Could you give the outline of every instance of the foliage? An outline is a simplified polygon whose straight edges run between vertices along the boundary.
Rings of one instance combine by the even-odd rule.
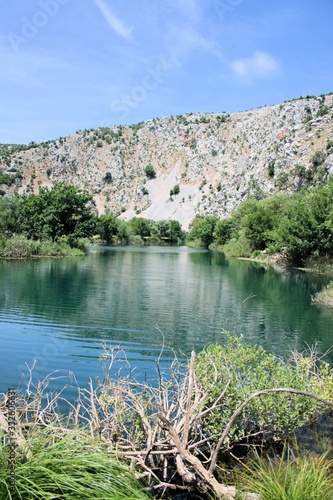
[[[122,348],[103,345],[102,361],[105,377],[95,385],[91,379],[85,388],[77,387],[77,395],[73,401],[67,401],[62,388],[58,393],[48,393],[49,382],[54,373],[37,383],[33,380],[33,366],[23,393],[16,398],[16,419],[15,434],[17,465],[17,486],[26,493],[31,488],[38,498],[88,498],[114,498],[109,479],[112,473],[115,487],[121,479],[137,487],[126,469],[118,478],[117,458],[125,458],[140,469],[153,491],[177,490],[180,484],[191,491],[199,486],[221,497],[236,497],[236,487],[223,485],[215,476],[219,457],[227,458],[232,445],[254,438],[253,433],[265,415],[267,419],[259,430],[263,444],[292,431],[307,418],[310,412],[310,402],[316,400],[325,405],[333,404],[315,395],[323,394],[331,400],[333,391],[332,369],[318,360],[314,350],[309,358],[295,352],[292,365],[286,365],[260,348],[241,343],[239,339],[230,338],[226,347],[213,346],[213,352],[206,350],[197,357],[193,351],[190,359],[180,363],[176,356],[166,369],[160,364],[166,353],[163,346],[156,362],[156,378],[152,383],[138,382]],[[6,457],[7,447],[0,449],[0,488],[6,488],[8,473]],[[7,430],[6,397],[0,401],[0,433]],[[279,383],[303,386],[314,393],[278,387]],[[126,498],[132,498],[131,490],[125,490]],[[100,483],[103,479],[108,489],[106,493]],[[92,488],[101,488],[100,497]],[[87,491],[82,493],[76,481]],[[248,392],[265,387],[262,392]],[[24,494],[19,498],[36,498]],[[310,417],[316,417],[313,406]],[[116,494],[122,499],[122,489]],[[71,488],[78,488],[72,496]],[[294,415],[301,412],[298,421]],[[279,435],[278,424],[283,427]],[[140,499],[140,486],[136,498]]]
[[[197,215],[191,223],[189,227],[190,231],[189,232],[188,238],[190,242],[195,242],[196,245],[208,248],[208,247],[214,240],[214,233],[215,227],[218,221],[217,217],[213,216],[207,216]]]
[[[288,262],[293,265],[302,265],[309,257],[333,256],[333,180],[323,186],[315,188],[310,191],[300,191],[289,196],[279,193],[263,200],[247,199],[233,212],[229,218],[217,222],[213,237],[218,244],[223,246],[223,251],[231,256],[248,256],[254,251],[265,251],[269,253],[280,252],[284,254]],[[191,230],[190,234],[191,238],[197,232]],[[200,224],[204,226],[202,220]]]
[[[3,196],[0,200],[0,236],[8,238],[17,231],[17,222],[20,216],[21,204],[22,199],[18,196]]]
[[[329,110],[329,107],[325,105],[321,105],[318,110],[316,114],[316,116],[321,117],[327,114],[328,114]]]
[[[275,186],[279,188],[277,189],[284,190],[288,188],[289,180],[287,172],[280,172],[278,176],[275,181]]]
[[[0,167],[0,185],[3,184],[7,185],[9,187],[13,184],[15,183],[16,179],[20,179],[22,178],[22,174],[19,172],[17,172],[13,174],[5,173]]]
[[[251,256],[251,247],[250,242],[244,235],[243,230],[236,239],[236,237],[231,238],[222,248],[225,254],[230,257],[242,257],[247,258]]]
[[[268,174],[270,178],[273,178],[274,176],[275,170],[274,166],[275,168],[275,160],[273,160],[269,162],[268,167]]]
[[[170,196],[179,194],[180,190],[180,188],[179,184],[176,184],[170,191]]]
[[[97,225],[97,234],[99,234],[100,238],[106,242],[109,243],[116,241],[119,234],[120,225],[120,221],[114,215],[108,214],[103,214],[98,218]]]
[[[87,242],[83,240],[77,240],[75,248],[71,247],[67,242],[66,238],[58,240],[57,242],[53,242],[50,240],[32,240],[20,235],[15,235],[10,238],[6,238],[0,239],[0,258],[14,259],[18,259],[35,257],[50,256],[59,257],[79,255],[83,255],[86,250]]]
[[[157,233],[160,240],[166,240],[172,243],[178,243],[184,241],[185,235],[179,222],[175,220],[162,220],[155,222],[153,230]]]
[[[104,178],[104,182],[108,183],[112,183],[112,176],[111,172],[107,171],[109,172],[106,172]]]
[[[333,486],[333,480],[331,472],[333,466],[333,462],[327,459],[327,455],[315,457],[310,457],[304,454],[296,457],[293,453],[285,448],[281,457],[265,459],[256,454],[256,458],[251,462],[250,467],[246,466],[246,471],[243,475],[243,486],[257,492],[262,500],[298,500],[321,499],[329,500],[332,496]]]
[[[127,465],[110,452],[100,441],[94,440],[82,432],[69,431],[59,439],[54,428],[36,429],[26,437],[26,443],[24,453],[21,448],[15,467],[15,486],[14,491],[9,490],[8,480],[9,474],[7,462],[8,458],[6,447],[0,447],[0,496],[9,500],[16,500],[24,498],[34,500],[69,499],[96,500],[119,500],[123,499],[142,500],[150,498],[143,490],[143,486],[134,476]]]
[[[233,238],[238,236],[239,232],[238,233],[239,226],[238,221],[235,217],[231,217],[226,219],[218,220],[216,223],[213,236],[218,245],[224,245]]]
[[[145,168],[144,170],[146,175],[148,179],[152,179],[156,177],[156,172],[152,164],[148,164]]]
[[[153,225],[153,221],[146,219],[138,217],[133,217],[128,223],[130,230],[132,234],[140,236],[142,239],[149,238],[151,235]]]
[[[198,378],[208,392],[209,397],[206,403],[208,406],[224,391],[224,396],[221,402],[221,407],[210,414],[206,421],[206,425],[212,434],[212,439],[217,439],[238,406],[252,394],[260,390],[281,387],[291,387],[295,389],[306,391],[312,389],[313,378],[301,363],[297,366],[287,365],[273,355],[268,353],[261,347],[243,342],[241,338],[227,334],[226,345],[210,345],[196,358],[196,371]],[[264,436],[273,440],[283,440],[299,426],[312,419],[317,403],[303,396],[282,394],[270,394],[253,399],[234,423],[228,437],[230,446],[242,440],[243,437],[260,437]],[[332,372],[321,375],[331,386]],[[311,363],[311,370],[315,368]]]
[[[327,307],[333,307],[333,281],[330,281],[324,288],[324,289],[319,292],[313,297],[312,298],[312,302],[319,305],[323,305]]]
[[[32,195],[24,196],[21,209],[21,215],[18,222],[19,230],[29,238],[36,239],[51,238],[53,242],[58,238],[66,236],[71,244],[75,245],[75,241],[79,239],[92,236],[95,232],[96,222],[91,195],[71,185],[67,185],[63,183],[58,183],[50,190],[46,188],[41,188],[38,195]]]
[[[315,152],[311,158],[311,161],[313,165],[315,168],[319,166],[324,163],[325,159],[326,159],[326,155],[324,151],[319,150]]]

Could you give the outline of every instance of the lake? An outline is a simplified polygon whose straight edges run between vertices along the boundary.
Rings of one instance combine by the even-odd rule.
[[[224,330],[243,335],[248,342],[260,344],[271,352],[286,357],[291,348],[302,349],[317,342],[321,351],[326,351],[333,343],[333,313],[311,303],[311,296],[329,281],[325,276],[294,270],[279,272],[268,266],[253,262],[227,259],[221,254],[181,247],[122,247],[94,246],[86,257],[17,261],[0,261],[0,391],[5,392],[9,386],[17,387],[22,375],[21,388],[28,382],[28,367],[36,360],[34,371],[35,378],[39,380],[55,370],[59,370],[49,388],[61,387],[64,380],[56,378],[68,371],[72,372],[80,385],[86,385],[89,378],[95,379],[102,376],[100,359],[103,341],[112,347],[122,345],[136,377],[150,379],[155,377],[155,363],[163,343],[168,347],[161,356],[162,365],[168,365],[173,357],[172,348],[183,358],[189,355],[192,349],[198,352],[211,342],[224,342]],[[332,353],[327,359],[333,361]]]

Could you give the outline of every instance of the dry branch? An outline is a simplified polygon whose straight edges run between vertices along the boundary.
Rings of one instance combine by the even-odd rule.
[[[186,369],[175,360],[170,369],[168,378],[164,379],[160,364],[161,354],[156,362],[157,386],[152,386],[135,380],[121,349],[121,357],[117,349],[104,347],[104,359],[106,368],[105,379],[95,387],[90,378],[86,388],[77,387],[77,398],[75,402],[65,400],[63,388],[58,394],[47,392],[50,380],[58,375],[51,373],[49,378],[34,384],[31,367],[29,380],[25,395],[18,399],[17,416],[17,445],[24,447],[26,456],[30,454],[25,437],[31,430],[51,425],[57,436],[62,436],[71,428],[88,430],[91,437],[100,439],[108,446],[110,451],[124,457],[141,469],[151,488],[155,490],[200,488],[208,490],[223,498],[234,499],[237,492],[234,487],[221,484],[215,477],[218,458],[227,437],[237,418],[248,404],[255,398],[266,394],[284,392],[306,396],[328,405],[333,404],[311,393],[291,388],[277,388],[258,391],[249,396],[234,412],[216,443],[208,433],[205,422],[211,412],[223,406],[223,399],[228,389],[229,382],[216,399],[208,404],[208,393],[198,382],[195,370],[195,354],[193,353]],[[0,430],[7,431],[6,422],[5,403],[0,402]],[[69,411],[66,416],[59,411],[60,404],[66,403]],[[257,494],[249,493],[243,496],[248,499],[258,499]],[[115,380],[109,374],[118,367],[121,362]],[[124,366],[127,370],[127,376],[121,376]]]

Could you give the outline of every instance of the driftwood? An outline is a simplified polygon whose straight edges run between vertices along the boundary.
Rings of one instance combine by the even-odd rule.
[[[333,404],[313,394],[291,388],[268,389],[253,393],[236,409],[218,440],[213,440],[205,431],[204,420],[210,412],[222,406],[227,386],[215,401],[207,405],[208,394],[198,382],[195,373],[195,354],[192,353],[187,369],[175,359],[167,377],[162,372],[159,358],[157,362],[157,381],[155,385],[136,382],[122,349],[104,347],[105,379],[95,387],[90,379],[87,388],[77,387],[77,399],[73,402],[66,400],[64,394],[66,386],[56,394],[47,391],[50,380],[61,376],[56,372],[34,386],[32,366],[29,370],[30,376],[25,394],[17,399],[16,416],[17,426],[14,437],[18,446],[24,450],[24,454],[29,458],[29,449],[25,436],[28,431],[51,425],[54,433],[61,437],[71,428],[85,429],[93,438],[99,438],[109,447],[110,453],[116,453],[130,461],[132,465],[141,470],[140,477],[145,477],[149,488],[162,494],[167,490],[198,488],[203,491],[208,491],[221,498],[234,499],[237,493],[234,487],[220,483],[216,477],[218,456],[225,445],[225,441],[238,416],[253,399],[276,392],[283,392],[311,397],[322,403],[329,405]],[[0,429],[6,432],[6,397],[0,405]],[[260,498],[254,493],[243,493],[243,498],[252,499]],[[58,408],[66,404],[69,410],[65,417]],[[110,374],[119,363],[120,368],[116,377],[111,378]],[[75,384],[75,378],[70,381]]]

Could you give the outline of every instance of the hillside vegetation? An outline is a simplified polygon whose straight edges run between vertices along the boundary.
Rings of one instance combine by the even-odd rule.
[[[333,132],[332,128],[333,94],[316,97],[309,96],[281,104],[233,114],[221,113],[200,113],[165,117],[130,126],[121,126],[78,131],[70,136],[37,144],[33,142],[28,145],[0,145],[0,193],[38,193],[42,186],[52,187],[56,182],[64,182],[86,190],[92,195],[100,215],[108,211],[126,220],[136,216],[154,220],[172,219],[180,222],[186,231],[196,215],[214,215],[220,219],[227,217],[248,197],[259,200],[275,193],[289,193],[325,184],[333,172]]]

